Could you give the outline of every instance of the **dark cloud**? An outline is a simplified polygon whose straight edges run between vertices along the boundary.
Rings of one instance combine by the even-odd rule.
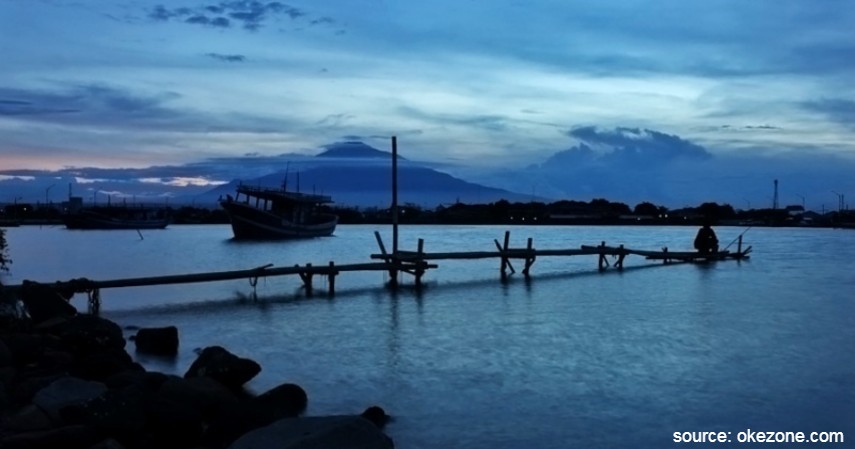
[[[229,28],[234,21],[247,31],[257,31],[268,21],[280,17],[286,17],[293,20],[303,17],[306,13],[295,7],[279,2],[265,2],[245,0],[228,1],[192,8],[185,7],[169,8],[163,5],[158,5],[149,11],[148,18],[157,21],[181,20],[185,23],[199,25],[223,28]],[[332,19],[324,17],[310,22],[311,24],[320,23],[332,23]]]
[[[216,60],[227,62],[245,62],[247,58],[243,55],[231,54],[207,53],[206,56],[212,58]]]
[[[826,116],[830,119],[836,122],[844,125],[850,128],[855,128],[855,101],[846,99],[830,99],[826,98],[820,100],[805,102],[801,104],[807,110],[820,113]]]
[[[694,159],[701,160],[711,158],[710,153],[701,146],[690,142],[677,136],[646,129],[620,127],[613,129],[601,129],[594,127],[579,127],[566,132],[570,136],[579,140],[583,143],[578,147],[567,151],[575,151],[590,156],[592,160],[598,160],[605,163],[629,166],[648,167],[670,162],[679,159]],[[594,153],[591,148],[602,150]]]
[[[77,112],[77,109],[65,109],[48,106],[48,102],[41,104],[37,104],[31,101],[16,100],[10,99],[4,99],[0,98],[0,116],[14,116],[35,115],[58,114],[64,114]],[[0,95],[16,95],[15,91],[11,89],[4,89],[0,88]]]
[[[776,130],[781,129],[780,127],[768,125],[750,125],[743,127],[746,129],[750,129],[769,130]]]
[[[747,148],[741,153],[712,154],[702,147],[680,137],[654,131],[630,128],[600,129],[586,127],[575,129],[568,133],[582,142],[572,148],[554,153],[546,161],[525,167],[475,175],[466,179],[521,192],[536,190],[537,194],[557,198],[584,200],[606,198],[632,205],[646,200],[672,207],[699,204],[706,201],[729,203],[735,207],[771,207],[774,180],[778,179],[781,203],[800,204],[804,196],[808,207],[818,211],[824,204],[836,204],[830,190],[845,192],[855,189],[855,179],[851,175],[855,169],[855,160],[818,151],[782,154],[769,147]]]
[[[0,116],[15,116],[20,119],[49,124],[74,125],[80,130],[87,127],[153,131],[210,132],[235,132],[276,133],[289,126],[279,119],[241,114],[228,114],[216,115],[204,112],[182,109],[172,106],[171,102],[182,96],[176,92],[163,92],[155,94],[141,94],[117,87],[101,85],[74,85],[54,90],[36,90],[0,88]]]

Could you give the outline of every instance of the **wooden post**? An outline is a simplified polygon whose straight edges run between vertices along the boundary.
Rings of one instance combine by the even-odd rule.
[[[335,296],[335,281],[337,273],[335,269],[335,265],[333,261],[329,261],[329,266],[330,270],[329,275],[329,296]]]
[[[738,238],[738,240],[737,253],[740,254],[742,253],[742,243],[743,237],[741,234]]]
[[[618,270],[623,270],[623,262],[626,255],[624,251],[624,246],[625,245],[621,244],[619,245],[618,258],[614,265]]]
[[[303,279],[307,297],[311,297],[313,294],[313,289],[312,280],[313,274],[308,271],[300,273],[301,278]],[[305,268],[311,269],[312,265],[311,263],[307,263]]]
[[[397,141],[396,136],[392,136],[392,213],[393,235],[393,247],[392,252],[394,256],[397,256],[398,250],[398,194],[397,190],[398,186],[397,173]]]
[[[93,315],[98,316],[100,309],[100,289],[96,288],[91,291],[89,295],[88,308],[88,312]]]
[[[424,246],[424,240],[419,237],[418,242],[416,264],[414,273],[415,277],[415,283],[416,287],[421,287],[421,280],[423,275],[425,271],[424,267],[425,263],[422,259],[423,250]]]
[[[667,264],[669,263],[669,259],[667,257],[668,249],[667,247],[663,247],[663,253],[665,253],[665,257],[663,257],[663,264]]]
[[[603,271],[609,265],[605,255],[605,241],[602,241],[600,247],[599,255],[598,266],[599,271]]]
[[[536,257],[533,253],[533,240],[530,236],[527,241],[527,249],[528,253],[525,260],[525,266],[523,270],[523,274],[526,278],[530,278],[529,277],[530,268],[534,262]]]

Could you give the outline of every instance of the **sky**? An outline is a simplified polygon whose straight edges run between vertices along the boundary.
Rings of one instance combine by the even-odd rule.
[[[512,167],[541,167],[558,153],[588,148],[599,152],[599,163],[607,163],[627,145],[619,136],[653,142],[636,148],[653,163],[676,155],[654,149],[672,143],[678,151],[700,148],[721,169],[732,163],[794,171],[808,162],[818,166],[811,174],[828,180],[798,194],[832,203],[837,192],[855,189],[845,178],[855,173],[855,136],[855,10],[850,0],[703,0],[600,0],[392,1],[388,0],[212,1],[0,0],[0,181],[27,174],[71,173],[86,167],[140,174],[148,183],[212,185],[230,180],[229,174],[199,170],[213,161],[292,154],[315,155],[332,142],[357,140],[388,150],[390,135],[397,135],[402,155],[497,185]],[[772,172],[755,181],[766,193],[754,201],[766,201]],[[556,196],[585,190],[578,187],[552,189]],[[515,186],[526,191],[537,188],[529,177]],[[158,171],[150,167],[173,167],[161,176]]]

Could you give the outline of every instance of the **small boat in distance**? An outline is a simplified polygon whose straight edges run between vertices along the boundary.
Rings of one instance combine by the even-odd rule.
[[[83,207],[71,212],[64,217],[64,223],[68,229],[105,230],[127,229],[131,230],[150,229],[165,229],[171,221],[166,209],[141,206],[115,206],[109,205],[102,206]]]
[[[242,184],[237,187],[236,197],[228,196],[219,203],[229,214],[235,239],[291,239],[330,236],[334,231],[339,218],[335,215],[321,211],[321,206],[333,202],[330,196],[292,192],[288,192],[284,186],[280,189],[247,186]]]

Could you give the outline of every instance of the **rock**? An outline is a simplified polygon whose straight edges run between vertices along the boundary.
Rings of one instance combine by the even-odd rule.
[[[33,363],[41,356],[46,346],[51,345],[45,341],[47,337],[37,334],[23,333],[19,333],[6,334],[2,338],[5,347],[9,350],[10,359],[11,364],[22,365]]]
[[[4,341],[0,338],[0,368],[7,367],[13,365],[14,361],[13,355],[11,351]]]
[[[83,356],[93,354],[101,354],[119,351],[123,352],[126,344],[121,328],[116,324],[109,320],[92,315],[82,314],[73,317],[64,322],[44,330],[47,332],[58,337],[68,349],[77,356]]]
[[[256,410],[260,413],[268,418],[270,422],[289,417],[294,417],[298,416],[306,410],[308,398],[305,391],[299,385],[287,383],[278,386],[268,391],[257,397],[250,400]]]
[[[124,444],[139,438],[145,428],[146,422],[146,413],[155,396],[151,389],[135,385],[123,389],[112,390],[84,404],[68,406],[59,411],[64,422],[91,426],[96,428],[105,436],[112,437]]]
[[[107,378],[104,382],[109,389],[121,389],[135,385],[155,391],[165,382],[169,379],[176,376],[171,376],[163,373],[152,371],[145,371],[140,367],[134,366],[133,368],[117,373]]]
[[[139,329],[135,336],[134,340],[137,352],[159,355],[174,355],[178,353],[179,342],[178,329],[174,326],[170,326],[159,328],[147,328]]]
[[[387,415],[384,409],[378,406],[370,406],[359,416],[361,416],[376,425],[379,429],[383,429],[388,422],[392,418],[388,415]]]
[[[52,419],[45,411],[33,404],[28,404],[9,417],[3,424],[4,429],[15,433],[19,433],[39,431],[50,429],[53,425]]]
[[[96,398],[107,392],[107,387],[101,383],[88,381],[73,377],[64,377],[56,380],[36,393],[33,398],[32,402],[46,412],[51,419],[56,420],[60,419],[59,411],[63,408],[72,405],[84,403]]]
[[[185,374],[185,378],[190,378],[204,376],[213,378],[229,388],[238,389],[261,371],[261,366],[255,361],[237,356],[218,346],[211,346],[204,349]]]
[[[77,314],[77,310],[51,286],[28,281],[24,281],[22,285],[21,294],[21,299],[31,319],[34,324],[57,317],[70,317]]]
[[[142,366],[134,362],[130,355],[123,350],[115,350],[78,356],[75,360],[70,370],[70,374],[88,380],[103,381],[119,373],[134,369],[142,371],[145,369]]]
[[[7,449],[54,449],[58,448],[67,449],[86,449],[99,442],[102,438],[94,428],[87,426],[78,426],[68,426],[45,431],[24,433],[13,435],[0,440],[0,447]]]
[[[195,447],[200,442],[204,427],[204,422],[201,413],[189,405],[163,399],[158,399],[152,403],[148,411],[146,433],[157,448],[174,448]]]
[[[390,449],[394,447],[392,440],[377,428],[374,424],[359,416],[329,416],[325,417],[307,417],[282,419],[268,426],[247,433],[230,445],[228,449],[263,449],[268,448],[291,449],[327,448],[348,449]]]
[[[108,439],[103,440],[88,449],[125,449],[123,445],[114,439],[110,438],[106,438]]]
[[[43,376],[39,375],[30,375],[27,373],[19,372],[15,383],[9,390],[9,395],[14,405],[22,406],[31,402],[36,393],[62,377],[66,377],[67,374],[51,374]]]
[[[236,408],[239,401],[236,395],[226,387],[217,381],[208,377],[199,377],[188,379],[174,376],[170,376],[159,388],[158,393],[159,398],[170,400],[189,405],[202,414],[206,420],[213,420],[227,410]]]

